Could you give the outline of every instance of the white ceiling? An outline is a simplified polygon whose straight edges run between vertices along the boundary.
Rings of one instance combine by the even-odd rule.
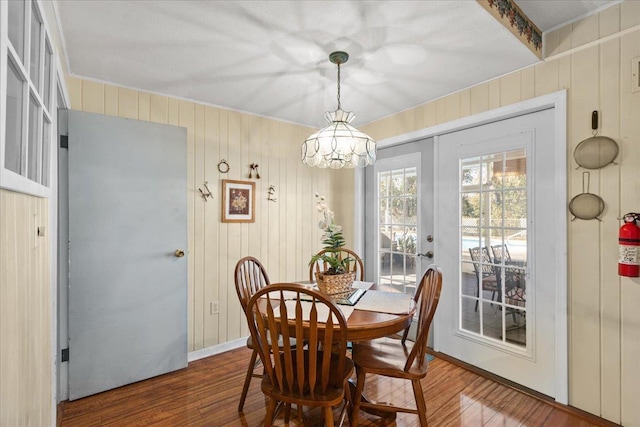
[[[328,54],[336,49],[349,52],[350,60],[342,66],[342,108],[356,113],[355,125],[370,122],[535,63],[539,60],[475,1],[192,1],[146,0],[140,1],[56,0],[71,74],[133,88],[192,100],[315,127],[323,125],[323,112],[336,109],[336,66],[329,62]],[[561,1],[519,0],[520,7],[543,31],[585,14],[612,1]]]

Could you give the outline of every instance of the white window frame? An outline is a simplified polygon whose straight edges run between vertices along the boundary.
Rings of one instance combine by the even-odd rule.
[[[46,198],[50,198],[52,194],[51,188],[55,178],[53,174],[54,169],[52,163],[55,158],[54,154],[57,144],[55,116],[51,110],[54,104],[53,99],[57,85],[57,77],[58,63],[48,27],[43,15],[40,4],[35,0],[25,0],[25,23],[24,56],[26,64],[22,64],[14,49],[10,45],[8,37],[8,2],[0,1],[0,130],[0,188]],[[43,149],[42,144],[44,117],[51,123],[49,139],[50,145],[47,171],[49,175],[46,186],[31,180],[25,175],[19,174],[5,168],[5,145],[7,80],[9,56],[13,59],[13,63],[27,83],[23,89],[22,123],[23,153],[22,165],[28,164],[28,112],[31,95],[38,102],[38,108],[36,137],[38,140],[37,155],[42,157]],[[28,73],[31,43],[31,34],[30,30],[32,11],[36,13],[42,25],[40,33],[40,56],[38,77],[41,90],[45,88],[43,68],[45,56],[48,45],[52,54],[49,73],[49,105],[44,105],[43,98],[31,79]],[[42,166],[37,174],[37,180],[42,181],[41,172]]]

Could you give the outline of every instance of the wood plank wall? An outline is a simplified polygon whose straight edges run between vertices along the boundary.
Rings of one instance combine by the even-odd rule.
[[[263,261],[272,281],[306,280],[308,273],[307,263],[311,255],[320,249],[320,231],[317,225],[320,219],[315,208],[315,192],[325,195],[330,204],[340,205],[340,199],[331,195],[342,185],[352,186],[353,174],[310,168],[302,164],[299,157],[301,144],[314,130],[309,128],[195,103],[72,77],[67,79],[72,109],[127,118],[187,127],[188,155],[188,253],[189,351],[200,350],[250,335],[235,292],[233,273],[237,260],[249,254]],[[221,223],[221,179],[249,180],[249,163],[258,163],[261,177],[256,183],[256,223]],[[205,202],[199,192],[206,180],[213,196]],[[275,185],[277,202],[267,201],[268,185]],[[226,174],[218,172],[218,164],[223,158],[229,163],[230,171]],[[220,314],[212,314],[210,303],[219,300]],[[340,224],[352,224],[352,219],[338,217]],[[346,231],[348,240],[352,235],[352,228]],[[352,215],[353,207],[347,207],[346,211]]]
[[[51,336],[50,256],[49,223],[49,200],[0,189],[0,385],[0,426],[32,425],[37,426],[53,425],[52,413],[53,406],[52,389],[53,373],[52,348],[55,337]],[[45,236],[37,237],[37,227],[45,227]]]
[[[598,109],[601,119],[601,134],[613,138],[621,146],[617,164],[591,172],[590,191],[601,196],[607,205],[602,222],[577,220],[568,224],[569,254],[569,395],[571,405],[626,426],[640,426],[640,283],[640,279],[620,278],[617,274],[617,233],[620,223],[617,219],[621,214],[640,211],[640,92],[631,92],[631,60],[640,56],[640,2],[626,1],[545,35],[546,61],[370,124],[361,128],[377,140],[402,134],[564,89],[568,91],[568,199],[582,192],[582,170],[577,170],[572,153],[579,142],[591,136],[591,112]]]

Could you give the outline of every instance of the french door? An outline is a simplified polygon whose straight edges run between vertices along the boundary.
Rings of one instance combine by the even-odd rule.
[[[444,283],[435,323],[435,349],[444,353],[550,396],[555,396],[555,309],[557,287],[567,285],[556,281],[556,270],[564,267],[565,259],[555,251],[555,242],[567,238],[559,233],[555,192],[556,186],[565,184],[556,181],[556,162],[554,158],[554,110],[550,109],[439,136],[436,145],[436,218],[437,234],[436,247],[444,277]]]
[[[365,218],[366,230],[372,230],[365,235],[366,278],[390,287],[399,291],[413,295],[417,283],[426,269],[427,265],[433,262],[433,139],[431,138],[378,150],[376,163],[365,171]]]

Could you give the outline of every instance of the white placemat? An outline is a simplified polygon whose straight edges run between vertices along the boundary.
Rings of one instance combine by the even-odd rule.
[[[362,289],[368,290],[373,284],[373,282],[355,281],[354,281],[352,285],[353,288]]]
[[[394,314],[405,314],[410,312],[413,302],[413,298],[409,295],[397,292],[388,292],[372,290],[368,290],[353,308],[360,310],[371,311]]]

